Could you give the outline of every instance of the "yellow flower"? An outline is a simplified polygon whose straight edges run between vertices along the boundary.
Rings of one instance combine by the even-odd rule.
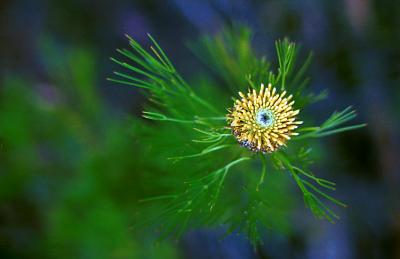
[[[294,101],[291,101],[292,95],[285,97],[286,91],[277,94],[276,88],[272,88],[270,83],[266,89],[262,83],[259,93],[255,90],[250,90],[246,96],[240,92],[239,93],[241,100],[236,100],[233,109],[229,110],[227,117],[228,122],[233,134],[241,145],[248,148],[253,151],[258,152],[266,152],[270,153],[275,151],[289,140],[291,135],[298,135],[298,133],[293,132],[303,121],[296,121],[295,117],[299,112],[299,110],[293,110]]]

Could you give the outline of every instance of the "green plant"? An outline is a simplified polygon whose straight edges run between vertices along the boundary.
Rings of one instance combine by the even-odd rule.
[[[287,174],[278,174],[274,172],[285,171],[293,178],[303,195],[305,204],[317,218],[324,218],[332,222],[340,217],[324,203],[323,198],[340,206],[347,206],[325,192],[335,190],[333,182],[315,176],[309,168],[312,158],[313,139],[363,127],[365,124],[342,126],[356,116],[355,111],[349,107],[340,112],[335,112],[319,126],[312,126],[303,111],[305,106],[326,98],[325,92],[315,95],[307,89],[308,79],[305,74],[312,58],[311,53],[300,63],[298,59],[299,47],[286,39],[276,42],[278,67],[275,72],[265,57],[258,58],[250,44],[250,32],[247,28],[227,29],[214,37],[203,37],[198,44],[192,44],[192,49],[215,72],[214,77],[203,75],[201,80],[189,83],[183,79],[154,38],[148,35],[152,45],[148,51],[127,35],[131,49],[118,49],[124,60],[111,58],[128,72],[115,72],[110,81],[142,88],[149,101],[143,116],[155,123],[136,122],[134,133],[148,148],[146,154],[159,166],[163,166],[166,175],[158,175],[151,184],[163,186],[169,193],[141,200],[151,208],[162,207],[161,211],[151,211],[154,217],[145,222],[151,224],[157,222],[160,237],[174,235],[178,237],[189,228],[224,225],[229,233],[236,231],[245,232],[254,244],[261,241],[261,228],[270,227],[289,232],[288,219],[293,201],[288,194]],[[291,95],[287,100],[280,97],[284,103],[292,98],[296,102],[289,104],[299,111],[304,123],[290,139],[274,138],[270,141],[279,142],[279,148],[267,149],[256,148],[252,137],[243,140],[238,138],[231,120],[226,115],[233,93],[249,89],[249,103],[263,83]],[[256,119],[251,117],[250,130]],[[244,146],[250,149],[239,146],[235,138]],[[243,123],[240,113],[237,119]]]

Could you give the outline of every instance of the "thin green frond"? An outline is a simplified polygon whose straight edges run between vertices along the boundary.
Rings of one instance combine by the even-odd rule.
[[[172,118],[169,117],[160,113],[156,112],[143,111],[143,115],[142,116],[147,119],[153,120],[164,121],[176,122],[181,123],[195,124],[199,122],[195,120],[184,120]]]
[[[340,206],[346,207],[346,205],[321,190],[314,185],[305,178],[301,178],[301,175],[305,176],[309,179],[313,180],[316,184],[320,186],[331,190],[335,190],[334,186],[337,185],[330,181],[320,178],[314,176],[310,173],[305,171],[305,170],[293,165],[289,158],[281,152],[277,152],[275,155],[279,161],[283,163],[284,168],[288,170],[300,189],[302,191],[305,203],[310,209],[314,215],[318,218],[326,218],[329,222],[334,222],[334,218],[338,219],[338,216],[318,198],[315,194],[318,194],[324,198]]]
[[[295,43],[291,42],[287,39],[282,40],[284,41],[280,40],[276,41],[275,45],[277,53],[279,67],[278,69],[278,73],[277,80],[280,80],[280,84],[281,88],[282,91],[286,89],[286,85],[287,79],[291,72],[292,72],[293,66],[295,62],[298,49]]]
[[[212,37],[208,36],[202,37],[199,42],[191,42],[189,46],[199,59],[213,71],[215,76],[225,84],[226,88],[230,89],[232,93],[236,93],[242,89],[248,87],[247,83],[249,77],[255,84],[250,87],[257,87],[267,79],[269,71],[270,64],[265,57],[258,57],[251,45],[251,41],[252,35],[249,29],[243,26],[234,26],[234,28],[230,28],[223,31],[223,32]]]
[[[356,129],[361,128],[366,126],[366,124],[360,124],[343,127],[338,127],[356,117],[355,109],[353,111],[351,106],[350,106],[340,112],[334,112],[321,126],[317,127],[308,127],[300,128],[298,132],[307,132],[298,136],[292,139],[299,140],[309,138],[316,138],[323,137],[339,133]]]
[[[256,191],[260,191],[259,190],[260,185],[262,185],[264,181],[267,167],[267,164],[266,157],[262,154],[261,153],[260,158],[262,162],[262,169],[260,179],[257,185],[256,190]]]
[[[165,200],[171,200],[165,207],[165,209],[156,217],[149,219],[147,223],[157,224],[161,230],[160,240],[174,234],[178,239],[182,233],[187,230],[188,226],[193,227],[194,222],[203,221],[207,221],[212,218],[214,213],[218,213],[216,210],[216,206],[227,175],[231,168],[241,163],[251,159],[250,157],[241,157],[231,161],[220,168],[200,178],[185,182],[186,189],[178,195],[168,195],[149,198],[142,200],[155,202]],[[208,211],[203,211],[204,203],[208,206]],[[196,218],[196,220],[191,220],[195,217],[191,216],[194,215],[200,216],[203,218]],[[181,222],[185,222],[183,226]],[[212,222],[207,223],[212,224]]]
[[[194,154],[190,155],[186,155],[182,156],[168,158],[176,162],[177,162],[183,159],[198,157],[207,155],[211,153],[222,149],[231,147],[236,145],[230,144],[226,144],[216,145],[214,144],[204,149],[199,153]]]
[[[195,128],[193,129],[205,135],[207,136],[199,140],[192,140],[193,142],[204,143],[212,143],[220,141],[224,138],[227,138],[233,136],[229,133],[223,133],[212,131],[207,131]]]
[[[185,120],[184,114],[191,114],[191,116],[200,116],[204,114],[209,114],[221,116],[221,113],[210,103],[196,94],[184,79],[179,75],[169,59],[159,45],[152,36],[148,35],[151,41],[155,45],[150,47],[150,52],[144,49],[139,43],[129,36],[127,36],[130,45],[133,51],[122,49],[116,51],[129,61],[129,63],[113,58],[111,60],[133,74],[129,74],[122,72],[114,72],[114,77],[108,80],[115,82],[147,89],[151,93],[152,99],[155,103],[161,104],[164,108],[175,114],[176,120]],[[186,106],[186,110],[179,109],[183,106]]]

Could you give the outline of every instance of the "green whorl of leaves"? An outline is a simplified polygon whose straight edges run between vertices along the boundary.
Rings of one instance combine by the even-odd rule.
[[[311,126],[305,119],[305,126],[300,128],[300,135],[288,142],[287,147],[270,154],[257,155],[238,145],[226,125],[225,114],[231,100],[237,93],[251,87],[258,89],[261,82],[265,84],[269,83],[293,95],[298,108],[323,99],[327,94],[312,95],[307,88],[308,79],[305,75],[313,55],[308,55],[302,63],[297,60],[299,49],[297,45],[286,40],[276,42],[278,61],[278,68],[274,71],[265,57],[259,58],[250,45],[251,34],[249,30],[243,27],[236,30],[225,30],[214,37],[203,37],[199,42],[191,45],[196,54],[216,73],[212,77],[203,74],[203,80],[190,85],[181,77],[157,42],[149,35],[152,46],[146,51],[140,44],[128,36],[131,49],[117,50],[126,61],[111,59],[124,68],[125,72],[114,72],[115,76],[108,80],[145,89],[150,103],[148,110],[143,112],[143,117],[157,122],[152,124],[138,122],[134,127],[134,132],[147,149],[146,154],[158,163],[164,172],[156,182],[152,181],[151,185],[160,186],[160,195],[141,200],[144,210],[150,211],[155,217],[141,223],[156,224],[162,238],[173,234],[178,237],[188,229],[222,225],[226,227],[228,233],[244,231],[253,243],[260,242],[263,228],[270,228],[280,231],[290,231],[289,217],[291,213],[293,200],[289,193],[288,176],[291,176],[303,195],[305,204],[317,218],[325,218],[332,222],[339,217],[324,202],[329,201],[340,206],[346,206],[326,193],[336,189],[333,182],[316,177],[308,168],[312,158],[312,139],[358,128],[365,125],[341,126],[355,117],[355,112],[349,107],[340,112],[335,112],[320,126]],[[231,95],[227,95],[222,89],[230,89]],[[223,84],[216,88],[215,79]],[[289,174],[278,174],[280,170]]]

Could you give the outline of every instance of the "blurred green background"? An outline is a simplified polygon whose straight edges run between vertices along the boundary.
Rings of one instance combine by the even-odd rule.
[[[2,0],[0,7],[0,258],[400,258],[400,172],[399,168],[400,146],[399,125],[400,103],[400,5],[397,1],[360,0],[318,1],[173,0],[167,1],[90,1]],[[104,79],[116,68],[108,58],[115,55],[114,49],[128,45],[123,34],[128,34],[147,45],[146,32],[153,34],[186,78],[194,78],[202,71],[207,71],[186,46],[187,41],[196,40],[200,35],[217,33],[225,25],[237,22],[248,25],[253,31],[253,45],[257,52],[273,59],[273,40],[287,36],[316,54],[310,73],[312,89],[317,92],[327,88],[330,95],[326,100],[312,106],[310,112],[322,121],[335,108],[353,104],[359,113],[358,122],[368,122],[368,128],[342,134],[323,141],[330,149],[321,153],[320,174],[338,182],[337,196],[348,203],[350,208],[340,211],[342,218],[336,225],[316,220],[301,206],[295,210],[297,220],[292,222],[293,231],[285,235],[272,231],[265,234],[265,244],[255,251],[242,235],[234,235],[220,241],[221,229],[194,230],[177,242],[171,239],[156,243],[154,234],[145,235],[134,230],[139,198],[152,192],[151,177],[155,169],[150,166],[152,158],[141,151],[146,148],[132,129],[143,107],[144,98],[137,89],[112,84]]]

